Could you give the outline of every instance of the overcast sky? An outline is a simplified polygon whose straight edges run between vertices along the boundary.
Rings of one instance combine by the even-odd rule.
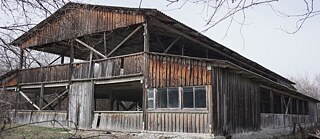
[[[285,32],[279,28],[286,28],[289,30],[293,30],[295,26],[295,20],[283,18],[278,16],[267,6],[262,6],[250,9],[246,12],[246,21],[241,31],[240,30],[240,25],[236,23],[232,25],[225,38],[225,34],[229,22],[223,22],[214,28],[204,33],[208,37],[250,59],[275,72],[286,77],[290,76],[294,76],[307,74],[312,75],[320,73],[320,16],[309,19],[300,31],[294,35],[285,33]],[[164,0],[142,0],[142,8],[155,8],[190,27],[202,32],[206,28],[204,19],[206,15],[202,11],[202,6],[188,3],[180,10],[169,10],[180,6],[174,5],[167,6],[168,3]],[[138,7],[140,0],[83,0],[83,2],[103,5],[129,7]],[[277,8],[289,13],[294,13],[295,11],[303,9],[303,1],[295,2],[291,0],[281,0],[282,3],[278,2],[273,5]],[[320,9],[319,3],[316,3],[316,8]],[[240,20],[242,16],[235,18]],[[243,38],[242,37],[240,32],[242,32]]]

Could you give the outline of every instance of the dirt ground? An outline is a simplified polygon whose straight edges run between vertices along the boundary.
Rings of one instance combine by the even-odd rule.
[[[107,131],[85,130],[70,130],[62,128],[51,128],[29,125],[24,126],[14,125],[7,126],[3,129],[0,129],[0,139],[74,139],[78,138],[85,139],[208,139],[215,138],[211,135],[207,134],[201,134],[171,133],[149,132],[145,133],[137,132],[113,132]],[[285,139],[299,139],[304,138],[300,131],[293,134],[289,131],[289,135],[284,135],[284,133],[280,134],[269,134],[261,138],[262,134],[256,133],[247,133],[236,135],[231,138],[254,138]],[[224,137],[215,137],[218,138],[226,138]]]

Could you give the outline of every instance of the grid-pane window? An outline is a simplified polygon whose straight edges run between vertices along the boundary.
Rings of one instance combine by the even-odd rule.
[[[193,89],[192,87],[185,87],[187,88],[183,88],[183,107],[186,108],[193,108],[194,104]]]
[[[167,108],[167,89],[157,89],[157,98],[156,96],[157,102],[157,108]]]
[[[203,87],[196,87],[195,90],[195,108],[206,108],[206,89]]]
[[[169,101],[168,107],[171,108],[178,108],[179,106],[179,88],[168,88],[168,103]]]

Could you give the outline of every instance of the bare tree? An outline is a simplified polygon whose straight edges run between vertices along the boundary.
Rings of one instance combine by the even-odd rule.
[[[293,18],[296,20],[296,24],[295,28],[291,30],[283,29],[282,30],[290,34],[294,34],[298,32],[303,26],[307,19],[314,17],[320,14],[319,6],[316,6],[316,1],[312,0],[300,0],[297,2],[302,2],[304,5],[304,9],[301,10],[297,9],[295,13],[291,14],[286,13],[283,9],[279,9],[275,6],[280,0],[168,0],[168,6],[177,7],[173,9],[179,9],[183,8],[185,4],[189,3],[202,6],[202,13],[205,19],[206,31],[214,27],[218,24],[222,22],[227,20],[229,23],[228,29],[234,23],[240,24],[241,26],[244,25],[246,18],[246,12],[260,6],[266,6],[270,7],[271,11],[275,12],[279,16],[286,18]],[[239,21],[234,18],[237,16],[242,16],[242,19]],[[292,1],[288,1],[288,5],[289,7]]]
[[[291,77],[292,80],[296,83],[295,87],[296,87],[298,91],[304,94],[308,95],[317,99],[320,99],[320,74],[318,74],[313,77],[312,77],[307,74],[306,74],[302,76]]]

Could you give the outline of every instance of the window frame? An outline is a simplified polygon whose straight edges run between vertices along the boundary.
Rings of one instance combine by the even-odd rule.
[[[195,111],[199,111],[208,110],[208,86],[200,85],[202,86],[192,86],[176,87],[172,87],[154,88],[147,88],[147,90],[152,89],[153,89],[153,108],[151,108],[147,107],[147,111],[148,110],[182,110]],[[184,108],[183,105],[183,88],[192,88],[193,102],[193,107],[191,108]],[[197,107],[194,106],[196,105],[195,102],[196,102],[195,99],[196,94],[195,92],[196,88],[203,88],[205,91],[205,107],[201,108]],[[178,107],[169,107],[169,92],[168,90],[173,88],[174,89],[178,88]],[[164,89],[168,92],[166,92],[167,96],[167,108],[162,108],[157,106],[158,100],[158,94],[157,94],[159,89]],[[148,107],[149,99],[151,99],[148,95],[147,100],[147,105]]]

